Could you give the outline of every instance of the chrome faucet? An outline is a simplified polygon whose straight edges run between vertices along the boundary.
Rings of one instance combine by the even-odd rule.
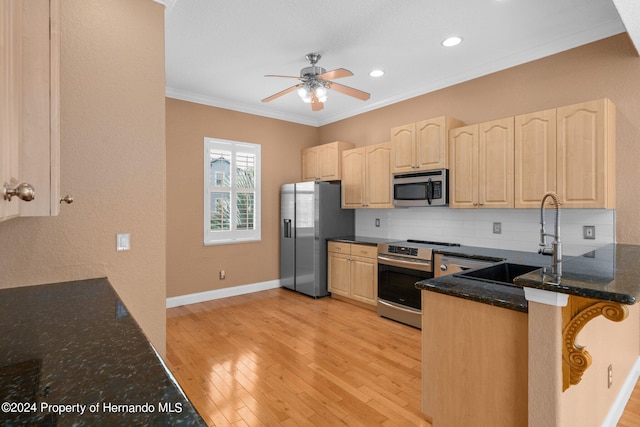
[[[539,253],[543,255],[552,255],[552,270],[554,275],[561,276],[562,248],[560,233],[560,203],[558,195],[553,192],[547,192],[542,199],[540,210],[540,245]],[[547,198],[551,198],[555,207],[556,212],[555,223],[555,229],[553,234],[546,233],[545,230],[544,209],[545,203]],[[546,237],[553,237],[554,239],[550,248],[546,242]]]

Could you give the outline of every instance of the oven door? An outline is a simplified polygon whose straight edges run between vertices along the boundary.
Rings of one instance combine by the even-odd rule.
[[[377,311],[379,315],[419,328],[421,327],[421,291],[414,285],[418,281],[433,277],[431,262],[416,263],[380,255],[378,259],[378,300]]]

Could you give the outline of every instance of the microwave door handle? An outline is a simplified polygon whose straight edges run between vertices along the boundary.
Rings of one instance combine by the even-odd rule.
[[[427,201],[430,206],[432,204],[433,192],[433,184],[431,178],[428,178],[426,185],[427,185],[427,191],[426,197],[427,195]]]

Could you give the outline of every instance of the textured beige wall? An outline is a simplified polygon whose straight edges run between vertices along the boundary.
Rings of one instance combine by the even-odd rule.
[[[74,194],[75,202],[70,205],[62,205],[60,216],[48,218],[20,218],[0,223],[0,284],[3,288],[107,276],[131,312],[159,352],[165,354],[165,208],[164,7],[149,0],[63,0],[61,8],[61,192]],[[116,252],[115,244],[117,232],[126,232],[131,234],[131,252]]]
[[[617,110],[617,185],[616,235],[619,243],[640,244],[640,222],[637,217],[640,207],[640,199],[637,184],[640,180],[640,101],[640,59],[626,33],[594,43],[467,82],[321,127],[319,131],[319,144],[340,139],[353,142],[360,146],[382,142],[390,139],[389,131],[391,127],[445,114],[452,116],[469,124],[606,97],[615,103]]]
[[[168,98],[166,102],[167,126],[167,296],[169,297],[279,279],[279,189],[281,184],[300,180],[301,148],[317,144],[317,128],[296,124]],[[203,188],[204,174],[203,167],[204,137],[210,137],[261,144],[262,168],[262,240],[258,242],[213,246],[203,246]],[[219,280],[219,270],[225,270],[227,279]]]

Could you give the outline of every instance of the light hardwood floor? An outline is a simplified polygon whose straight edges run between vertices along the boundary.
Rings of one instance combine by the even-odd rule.
[[[377,316],[375,312],[329,298],[316,300],[281,288],[257,293],[169,309],[167,320],[167,364],[206,422],[212,426],[340,426],[431,426],[420,411],[421,379],[421,352],[420,331]],[[636,387],[617,427],[640,427],[640,382]]]
[[[257,293],[168,309],[167,352],[168,366],[208,424],[218,426],[234,425],[241,426],[275,425],[294,426],[431,426],[420,412],[421,390],[421,339],[419,330],[379,317],[375,312],[330,298],[314,299],[283,289],[277,289]]]

